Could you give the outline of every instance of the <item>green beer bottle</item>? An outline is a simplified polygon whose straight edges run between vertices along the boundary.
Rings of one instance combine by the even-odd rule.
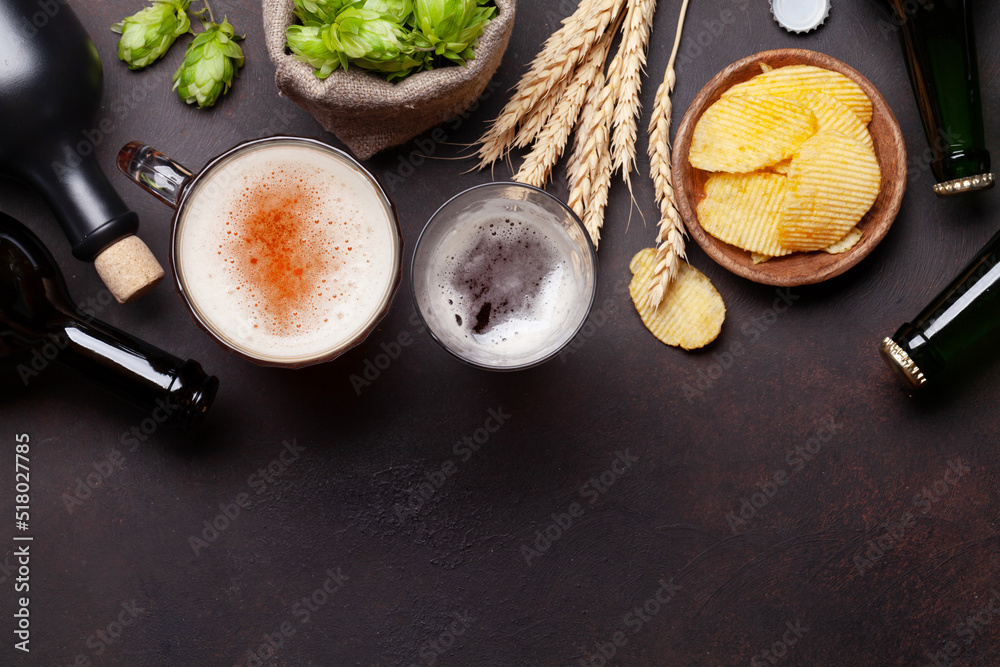
[[[917,388],[934,383],[962,367],[982,359],[1000,336],[1000,233],[997,233],[949,286],[941,293],[910,323],[906,323],[890,338],[885,338],[879,350],[889,365]]]
[[[938,196],[946,197],[991,187],[994,183],[989,154],[985,147],[985,143],[977,57],[973,24],[972,0],[885,0],[890,5],[901,28],[901,39],[909,75],[933,157],[930,165],[937,182],[933,189]]]

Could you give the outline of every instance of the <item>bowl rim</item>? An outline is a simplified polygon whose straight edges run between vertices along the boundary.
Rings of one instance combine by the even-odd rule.
[[[776,49],[755,53],[734,62],[723,69],[705,84],[689,105],[676,132],[671,173],[677,195],[676,200],[678,211],[690,235],[709,257],[731,272],[755,282],[782,287],[799,286],[821,282],[842,274],[869,255],[886,235],[900,209],[907,182],[907,171],[905,143],[899,123],[886,100],[870,81],[854,68],[827,54],[805,49]],[[873,117],[868,127],[877,119],[887,132],[886,136],[877,140],[874,133],[875,151],[882,175],[879,194],[872,206],[858,224],[866,233],[851,251],[835,255],[826,254],[822,251],[798,252],[754,265],[749,252],[719,240],[707,233],[700,225],[693,200],[699,193],[692,193],[688,181],[697,170],[689,164],[688,158],[694,127],[706,109],[719,98],[726,89],[761,72],[753,70],[760,62],[781,61],[779,67],[796,64],[813,65],[843,74],[859,85],[872,101]],[[789,272],[789,267],[795,267],[807,262],[820,264],[814,271]],[[896,167],[890,174],[885,168],[891,164]],[[733,81],[732,76],[741,76],[745,73],[747,77]]]

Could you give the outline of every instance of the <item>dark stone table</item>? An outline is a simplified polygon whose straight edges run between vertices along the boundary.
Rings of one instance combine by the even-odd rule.
[[[465,665],[1000,664],[1000,546],[997,533],[999,367],[987,365],[944,393],[911,397],[876,355],[876,343],[922,307],[998,227],[998,191],[951,202],[934,198],[919,120],[892,24],[877,2],[837,0],[825,27],[808,36],[787,35],[771,20],[765,0],[691,3],[674,96],[675,123],[703,83],[728,63],[759,50],[794,46],[823,51],[856,67],[883,92],[903,127],[910,155],[910,185],[896,224],[878,250],[847,274],[821,285],[784,291],[751,283],[725,272],[692,245],[690,261],[710,277],[727,302],[727,321],[717,342],[697,354],[664,347],[644,329],[627,296],[628,260],[655,238],[652,187],[645,176],[635,179],[640,218],[621,185],[614,188],[600,252],[600,287],[591,323],[569,353],[536,369],[509,375],[479,372],[451,359],[417,325],[405,278],[388,318],[364,344],[334,362],[296,372],[256,367],[220,349],[190,320],[177,293],[167,283],[130,307],[99,303],[102,286],[92,268],[75,261],[42,200],[13,183],[0,183],[0,209],[27,222],[56,253],[75,299],[93,306],[102,319],[186,358],[195,358],[221,379],[221,392],[204,430],[192,437],[173,432],[56,368],[3,392],[0,515],[6,517],[0,574],[4,665]],[[116,58],[116,37],[107,26],[139,8],[138,0],[79,1],[73,6],[95,39],[106,67],[105,114],[113,128],[95,147],[109,174],[120,145],[140,138],[195,168],[238,142],[278,132],[334,139],[292,103],[277,96],[256,3],[217,0],[214,9],[246,34],[247,65],[230,96],[210,112],[187,108],[170,89],[182,47],[148,71],[132,74]],[[574,3],[522,2],[496,91],[475,113],[445,125],[446,142],[414,142],[369,161],[399,205],[409,260],[413,242],[431,212],[453,193],[491,178],[454,159],[496,113],[526,63]],[[30,655],[15,650],[14,437],[24,432],[31,441]],[[977,24],[989,148],[1000,156],[999,6],[979,2]],[[142,218],[143,237],[162,261],[167,255],[169,211],[115,172],[112,181]],[[665,65],[680,3],[660,2],[643,100],[646,114]],[[377,362],[379,375],[356,391],[350,379]],[[561,172],[552,192],[566,193]]]

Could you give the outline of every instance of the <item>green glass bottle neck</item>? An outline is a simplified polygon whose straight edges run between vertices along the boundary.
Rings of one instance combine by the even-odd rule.
[[[939,196],[949,196],[992,186],[991,161],[985,142],[977,56],[971,1],[965,0],[938,0],[932,3],[906,3],[901,0],[889,0],[901,26],[902,45],[913,90],[920,112],[926,137],[931,150],[929,165],[938,184],[934,189]]]
[[[986,245],[972,262],[966,266],[954,281],[931,302],[912,322],[904,324],[891,338],[898,350],[887,343],[883,344],[883,354],[901,370],[911,375],[911,382],[918,372],[929,385],[959,369],[981,360],[995,348],[996,339],[1000,331],[1000,233],[997,233]]]

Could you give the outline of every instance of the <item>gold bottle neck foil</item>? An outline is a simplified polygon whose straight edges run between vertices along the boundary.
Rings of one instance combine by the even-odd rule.
[[[886,337],[881,344],[879,349],[887,364],[915,388],[919,389],[926,385],[927,380],[923,373],[903,348],[890,338]]]

